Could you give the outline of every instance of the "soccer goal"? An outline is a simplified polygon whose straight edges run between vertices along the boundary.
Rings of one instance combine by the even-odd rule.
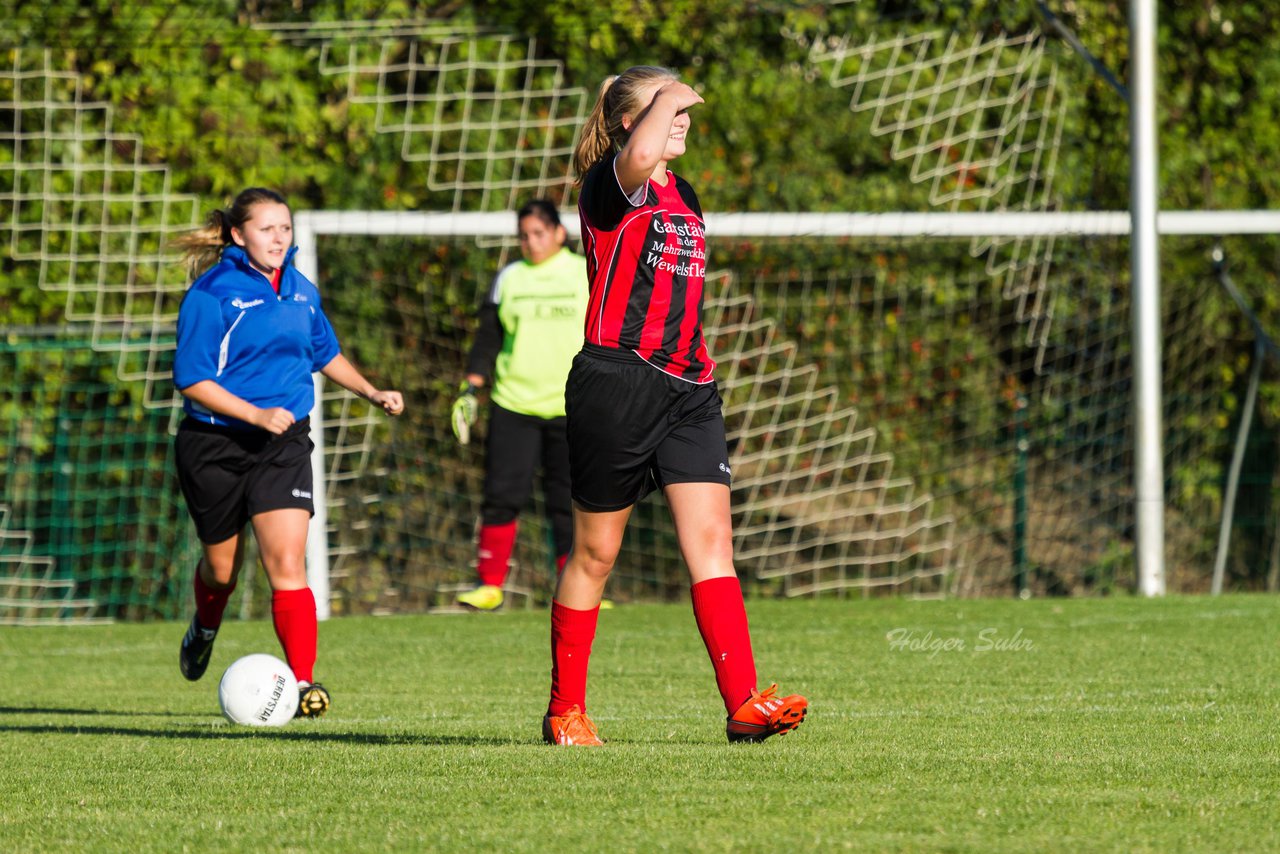
[[[1126,213],[932,214],[709,214],[708,335],[724,397],[733,468],[736,559],[749,585],[790,596],[891,590],[920,596],[1076,592],[1102,584],[1129,585],[1132,566],[1134,412]],[[502,254],[490,245],[511,233],[510,215],[307,212],[297,216],[300,266],[319,280],[340,316],[367,318],[360,341],[386,336],[382,352],[353,355],[387,373],[420,407],[393,424],[330,388],[316,414],[317,474],[326,484],[328,519],[317,518],[310,561],[320,587],[325,563],[342,593],[389,610],[406,597],[425,607],[445,604],[449,589],[469,579],[483,445],[459,448],[449,436],[447,412],[471,332],[471,314]],[[1224,439],[1195,428],[1224,417],[1205,377],[1221,369],[1227,349],[1196,304],[1214,283],[1207,259],[1198,280],[1167,281],[1162,299],[1165,457],[1172,476],[1169,541],[1182,544],[1211,537],[1216,518],[1190,498],[1198,460]],[[668,595],[681,587],[680,555],[660,501],[637,508],[614,582],[621,597]],[[1280,226],[1274,213],[1167,213],[1159,221],[1169,251],[1195,259],[1220,235],[1268,233]],[[513,585],[530,596],[545,596],[554,578],[537,508],[526,514]],[[348,268],[343,256],[371,254],[388,262],[363,274]],[[1180,554],[1174,572],[1193,571]]]

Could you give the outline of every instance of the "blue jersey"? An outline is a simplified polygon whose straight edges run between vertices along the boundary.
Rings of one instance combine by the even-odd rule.
[[[242,247],[230,246],[224,249],[219,263],[194,281],[179,308],[174,378],[178,390],[210,379],[227,391],[261,408],[284,407],[298,420],[308,415],[314,403],[313,372],[321,369],[340,353],[339,343],[321,305],[318,289],[291,265],[296,248],[290,250],[282,268],[278,295],[264,275],[252,268]],[[212,412],[188,398],[184,400],[184,411],[202,422],[249,430],[258,428],[240,420]]]

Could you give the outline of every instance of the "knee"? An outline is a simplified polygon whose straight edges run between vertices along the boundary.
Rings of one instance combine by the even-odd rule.
[[[733,533],[731,521],[727,519],[711,519],[706,521],[692,532],[693,539],[706,551],[717,554],[732,554],[733,542]]]
[[[706,541],[709,554],[718,560],[732,561],[734,552],[732,531],[731,527],[726,525],[722,530],[718,529],[709,533]]]
[[[621,545],[606,545],[588,542],[575,542],[570,561],[580,571],[594,578],[607,578],[615,564]]]
[[[306,585],[305,554],[280,554],[272,555],[262,554],[262,560],[263,566],[274,588],[288,588]]]
[[[234,554],[213,556],[204,556],[198,569],[202,582],[212,590],[225,589],[234,585],[238,562]]]

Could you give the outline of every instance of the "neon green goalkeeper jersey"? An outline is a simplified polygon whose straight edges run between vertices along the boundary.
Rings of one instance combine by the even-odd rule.
[[[486,302],[495,306],[503,334],[501,347],[494,363],[492,386],[492,402],[510,411],[543,418],[565,416],[564,389],[573,358],[581,350],[588,292],[585,258],[563,247],[558,253],[535,266],[522,259],[503,268],[496,277]]]

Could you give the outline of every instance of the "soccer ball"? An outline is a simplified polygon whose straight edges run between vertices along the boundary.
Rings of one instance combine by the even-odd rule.
[[[233,724],[253,726],[283,726],[295,716],[299,695],[296,678],[286,663],[269,654],[252,654],[234,661],[223,674],[218,689],[219,703],[224,717]]]

